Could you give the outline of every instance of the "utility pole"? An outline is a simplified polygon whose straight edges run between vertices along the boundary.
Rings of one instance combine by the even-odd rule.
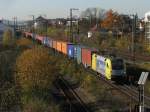
[[[97,13],[97,9],[95,7],[95,23],[97,29],[98,27],[98,22]]]
[[[48,35],[48,19],[46,19],[46,38]]]
[[[80,10],[75,8],[70,8],[70,41],[73,42],[74,42],[73,33],[73,23],[72,22],[73,18],[72,14],[73,10]]]
[[[13,17],[14,26],[13,24],[14,30],[14,34],[16,37],[16,31],[17,21],[17,17]]]
[[[35,30],[34,26],[35,22],[35,16],[33,15],[29,15],[32,17],[33,25],[33,30],[32,35],[33,33],[33,39],[35,39]]]
[[[73,35],[72,32],[73,34],[72,23],[72,9],[70,9],[70,41],[73,42]]]
[[[46,27],[46,38],[48,35],[48,19],[45,13],[43,16],[45,17]],[[41,16],[42,16],[43,15],[41,15]]]
[[[88,15],[87,17],[89,21],[89,31],[91,29],[92,25],[92,17],[89,13],[89,17]]]
[[[135,16],[134,14],[130,16],[132,16],[132,50],[131,48],[132,52],[133,61],[135,64],[135,46],[134,48],[135,44],[135,40],[136,30],[137,18],[138,18],[137,13]]]

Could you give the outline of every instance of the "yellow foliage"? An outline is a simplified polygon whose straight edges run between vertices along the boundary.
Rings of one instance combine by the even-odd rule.
[[[129,42],[128,41],[124,39],[119,39],[121,40],[117,40],[115,46],[121,49],[123,49],[128,48],[129,44]]]
[[[93,79],[91,75],[87,75],[84,80],[83,87],[86,88],[90,89],[90,88],[92,84]]]
[[[104,28],[108,29],[112,29],[114,26],[114,24],[120,24],[118,23],[119,21],[119,16],[117,12],[115,12],[111,9],[109,10],[108,10],[106,14],[106,18],[102,21],[101,26]]]
[[[7,46],[7,45],[11,45],[15,42],[14,41],[13,35],[11,30],[6,30],[3,35],[3,41],[2,39],[3,44]]]
[[[57,73],[56,60],[55,58],[50,56],[49,53],[49,51],[47,49],[38,47],[36,47],[25,51],[17,58],[16,63],[16,81],[20,84],[23,89],[29,91],[27,90],[40,89],[49,89],[51,85],[54,80]]]

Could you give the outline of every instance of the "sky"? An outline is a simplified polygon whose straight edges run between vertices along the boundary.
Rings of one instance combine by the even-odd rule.
[[[65,17],[65,18],[69,16],[69,9],[72,8],[77,8],[80,10],[73,13],[79,14],[80,13],[87,8],[92,7],[96,7],[108,10],[108,9],[112,9],[120,13],[127,14],[133,14],[137,13],[139,17],[144,17],[144,13],[150,11],[150,0],[0,0],[0,18],[8,19],[12,19],[14,16],[18,16],[16,17],[21,20],[26,20],[31,19],[31,16],[28,15],[35,15],[35,17],[38,17],[40,15],[46,15],[46,18],[58,18]]]

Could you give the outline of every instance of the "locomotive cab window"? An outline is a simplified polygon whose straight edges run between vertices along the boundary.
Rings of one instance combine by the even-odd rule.
[[[124,68],[124,64],[122,59],[116,59],[112,60],[112,69],[114,69],[119,70]]]

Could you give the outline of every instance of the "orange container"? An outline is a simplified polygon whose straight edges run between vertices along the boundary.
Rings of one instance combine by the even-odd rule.
[[[62,53],[67,55],[67,42],[62,42]]]
[[[62,51],[61,42],[62,41],[57,41],[57,49],[60,53]]]

